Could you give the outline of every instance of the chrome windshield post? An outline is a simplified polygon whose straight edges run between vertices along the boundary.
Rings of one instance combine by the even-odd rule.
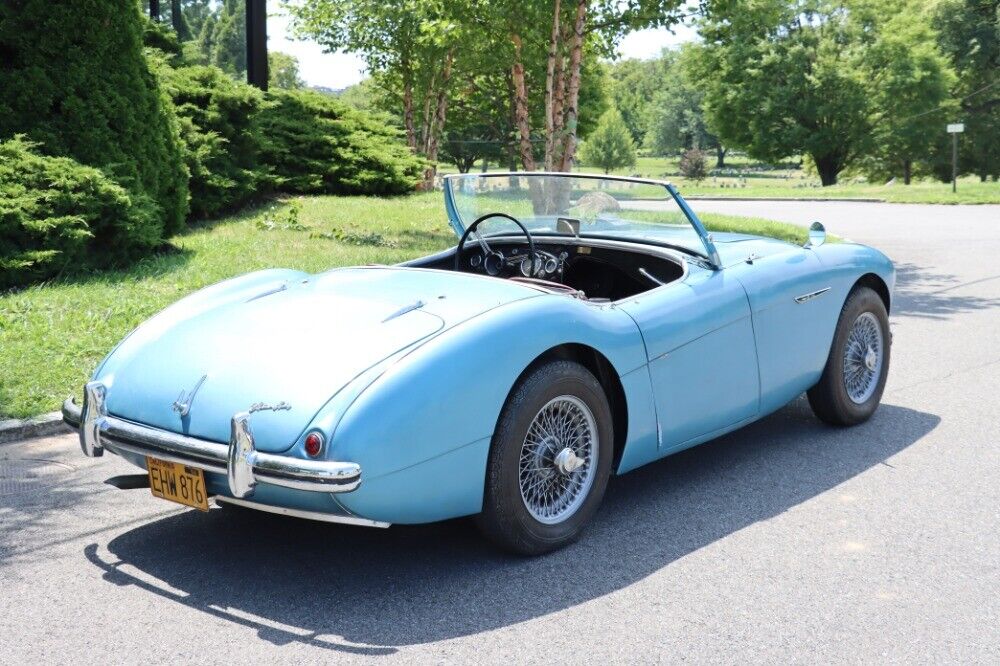
[[[256,480],[254,473],[254,463],[257,455],[255,449],[252,431],[249,424],[250,412],[240,412],[232,417],[230,441],[228,450],[227,473],[229,487],[234,496],[238,498],[243,498],[251,496],[255,490]]]
[[[706,250],[708,259],[714,269],[719,271],[722,267],[721,260],[711,235],[707,230],[700,219],[687,202],[680,194],[676,187],[672,184],[668,183],[666,189],[682,211],[700,238]]]
[[[85,455],[89,457],[101,457],[104,451],[100,438],[100,428],[107,413],[105,405],[106,387],[100,382],[88,382],[84,388],[84,400],[81,417],[81,424],[79,432],[81,447]]]

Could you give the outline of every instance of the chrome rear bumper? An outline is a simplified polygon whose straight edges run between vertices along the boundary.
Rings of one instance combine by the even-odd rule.
[[[105,448],[115,453],[130,453],[183,464],[227,476],[230,492],[239,499],[251,496],[258,482],[313,492],[339,493],[354,491],[361,484],[361,468],[357,463],[310,460],[266,453],[256,450],[247,411],[232,416],[230,440],[228,445],[187,436],[138,424],[108,415],[105,406],[106,387],[99,382],[89,382],[85,388],[84,403],[82,409],[70,398],[62,406],[63,419],[68,425],[79,429],[81,446],[85,455],[92,457],[101,456]]]

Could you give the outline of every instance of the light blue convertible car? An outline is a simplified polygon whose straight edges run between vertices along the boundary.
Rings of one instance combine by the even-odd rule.
[[[833,425],[852,425],[868,419],[878,406],[887,376],[891,340],[887,316],[896,273],[890,261],[875,249],[851,243],[826,243],[822,226],[814,224],[805,247],[737,233],[709,233],[671,184],[648,180],[568,174],[515,173],[452,176],[445,179],[444,204],[460,243],[446,251],[395,266],[343,267],[315,275],[292,270],[266,270],[231,279],[186,297],[137,328],[107,356],[86,386],[82,407],[67,400],[63,418],[79,429],[83,452],[92,457],[110,450],[148,471],[131,484],[151,488],[154,495],[206,510],[209,501],[319,520],[377,526],[435,521],[472,515],[486,535],[513,552],[537,555],[575,540],[602,500],[609,477],[719,436],[771,413],[806,391],[816,416]]]

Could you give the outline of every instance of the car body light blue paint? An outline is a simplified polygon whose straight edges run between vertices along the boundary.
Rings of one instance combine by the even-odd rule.
[[[626,397],[628,421],[627,438],[617,470],[617,474],[622,474],[660,457],[660,445],[656,409],[648,366],[644,365],[619,378]]]
[[[337,500],[352,513],[365,518],[401,524],[425,523],[478,513],[482,508],[486,464],[492,438],[487,437],[389,474],[364,480],[356,492],[340,494]]]
[[[353,402],[338,424],[330,446],[331,457],[360,463],[367,478],[375,478],[416,464],[492,434],[501,410],[514,383],[533,360],[552,348],[569,342],[601,349],[619,376],[645,364],[645,355],[637,328],[629,316],[613,307],[600,307],[559,295],[547,295],[507,304],[439,334],[408,354],[404,362],[395,363]],[[550,325],[537,327],[538,318],[544,318]]]
[[[753,416],[758,412],[760,395],[755,343],[747,296],[742,284],[727,271],[696,270],[692,268],[685,280],[643,293],[621,304],[643,331],[660,432],[661,453],[684,441]]]
[[[240,290],[240,298],[226,298],[211,307],[177,309],[173,316],[159,318],[132,337],[97,378],[117,388],[108,395],[108,412],[129,420],[213,441],[228,442],[230,417],[257,402],[291,404],[288,410],[253,414],[252,422],[259,450],[278,453],[292,448],[323,405],[355,377],[394,354],[446,328],[506,302],[540,296],[540,291],[514,283],[440,271],[378,268],[341,269],[301,280],[262,299],[252,299],[262,288]],[[204,375],[208,376],[193,402],[190,413],[183,418],[171,408],[181,391],[188,391]],[[426,307],[389,320],[388,316],[416,299],[426,301]],[[162,331],[157,331],[157,324],[168,324]]]
[[[816,298],[800,303],[795,300],[796,296],[832,286],[830,277],[811,251],[793,247],[789,252],[757,259],[729,269],[745,286],[751,308],[757,345],[763,412],[769,412],[793,399],[818,381],[826,362],[832,340],[832,336],[843,301],[827,292]]]
[[[667,452],[677,444],[755,416],[758,412],[759,392],[757,364],[753,346],[753,333],[749,315],[713,331],[651,362],[649,370],[656,397],[656,408],[662,434],[662,453]]]

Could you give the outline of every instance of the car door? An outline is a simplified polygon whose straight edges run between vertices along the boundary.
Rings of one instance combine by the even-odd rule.
[[[708,270],[692,266],[691,271],[684,280],[646,292],[619,304],[638,324],[645,341],[658,424],[659,452],[663,454],[703,441],[754,418],[759,411],[759,380],[754,335],[747,295],[740,281],[723,270]]]
[[[831,277],[813,251],[796,247],[786,251],[739,263],[726,271],[744,284],[750,304],[756,336],[760,371],[762,414],[779,408],[816,383],[825,366],[840,306],[831,302],[839,292],[831,289]]]

